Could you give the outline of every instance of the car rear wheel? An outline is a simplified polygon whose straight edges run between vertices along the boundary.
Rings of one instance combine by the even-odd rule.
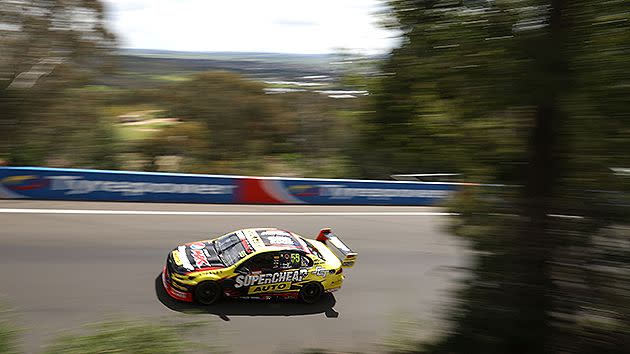
[[[199,304],[206,305],[210,305],[216,302],[221,297],[222,291],[221,286],[217,283],[213,281],[205,281],[198,284],[195,289],[195,299]]]
[[[299,296],[300,300],[307,304],[311,304],[316,302],[323,296],[324,290],[321,284],[317,282],[312,282],[304,285],[300,291]]]

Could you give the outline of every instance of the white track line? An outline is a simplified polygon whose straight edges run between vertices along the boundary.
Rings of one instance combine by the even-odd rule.
[[[188,216],[445,216],[456,215],[455,213],[439,212],[347,212],[258,212],[236,211],[217,212],[207,211],[158,211],[136,210],[96,210],[64,209],[28,209],[0,208],[0,213],[13,214],[81,214],[104,215],[165,215]]]

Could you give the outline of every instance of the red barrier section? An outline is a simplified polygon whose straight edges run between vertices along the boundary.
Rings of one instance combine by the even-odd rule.
[[[271,204],[283,204],[283,201],[277,199],[268,193],[262,185],[263,181],[258,179],[250,178],[242,178],[237,182],[238,184],[237,194],[236,197],[237,203]]]

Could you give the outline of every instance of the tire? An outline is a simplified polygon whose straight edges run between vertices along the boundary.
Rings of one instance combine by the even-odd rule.
[[[196,302],[202,305],[210,305],[214,303],[220,299],[222,294],[222,290],[221,286],[217,283],[213,281],[203,281],[196,286],[194,292],[194,297]]]
[[[304,285],[301,289],[299,293],[299,297],[302,302],[309,304],[315,303],[315,302],[319,301],[324,293],[324,289],[320,283],[316,282],[311,282]]]

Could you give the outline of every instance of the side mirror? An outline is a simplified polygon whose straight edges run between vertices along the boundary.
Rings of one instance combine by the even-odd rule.
[[[238,269],[237,268],[236,272],[242,275],[247,275],[251,273],[251,271],[246,267],[242,267]]]

